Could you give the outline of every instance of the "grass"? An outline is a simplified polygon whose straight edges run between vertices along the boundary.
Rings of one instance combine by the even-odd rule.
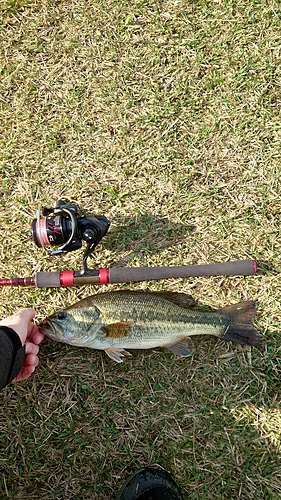
[[[252,350],[209,338],[195,338],[195,356],[181,360],[164,350],[139,351],[118,367],[101,352],[80,349],[45,340],[40,352],[40,364],[32,378],[2,391],[0,426],[0,497],[12,499],[113,499],[125,478],[144,464],[158,464],[172,472],[181,487],[185,499],[211,499],[276,500],[281,496],[280,454],[281,415],[280,410],[280,208],[280,50],[280,3],[273,0],[163,1],[139,0],[53,1],[3,0],[0,6],[0,180],[1,276],[30,276],[41,270],[80,269],[81,251],[61,258],[50,258],[30,241],[30,226],[39,205],[52,206],[57,199],[64,198],[78,203],[83,212],[106,215],[111,221],[111,229],[90,261],[93,268],[112,266],[183,265],[252,258],[258,259],[259,269],[257,276],[197,278],[112,286],[108,289],[123,288],[184,291],[206,306],[219,307],[245,299],[257,301],[257,322],[262,338],[260,347]],[[35,306],[38,321],[55,310],[107,287],[67,289],[2,288],[0,315],[5,316],[24,306]]]

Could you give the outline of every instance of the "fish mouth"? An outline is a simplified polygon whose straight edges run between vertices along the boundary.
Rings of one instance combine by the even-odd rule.
[[[46,321],[45,321],[39,325],[39,330],[45,335],[50,338],[54,340],[57,340],[57,336],[55,330],[53,326],[50,322]]]

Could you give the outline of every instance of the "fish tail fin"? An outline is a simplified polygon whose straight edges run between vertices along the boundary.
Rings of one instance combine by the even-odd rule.
[[[228,319],[229,323],[225,330],[221,336],[224,340],[229,340],[235,343],[244,344],[255,346],[259,344],[259,337],[257,329],[253,326],[253,322],[255,315],[255,304],[251,301],[245,301],[237,304],[224,307],[219,311],[224,317]]]

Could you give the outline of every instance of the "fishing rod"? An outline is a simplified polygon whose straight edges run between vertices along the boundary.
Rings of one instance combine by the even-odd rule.
[[[231,276],[240,275],[244,276],[256,274],[257,268],[257,263],[252,260],[243,260],[223,263],[183,266],[157,267],[105,268],[97,270],[88,270],[85,274],[78,271],[71,270],[46,272],[37,272],[34,277],[20,278],[8,278],[0,279],[0,286],[15,286],[20,285],[42,287],[61,287],[78,286],[94,284],[103,284],[137,282],[152,280],[208,276]]]
[[[49,255],[55,255],[64,254],[81,248],[84,241],[88,244],[83,256],[83,266],[81,271],[65,270],[66,271],[37,272],[34,277],[20,278],[8,278],[0,279],[0,286],[23,286],[50,287],[65,287],[98,284],[123,283],[165,279],[210,276],[254,275],[257,271],[257,263],[253,260],[243,260],[220,263],[184,266],[111,268],[103,268],[98,270],[88,269],[87,260],[94,250],[99,242],[106,234],[110,225],[108,218],[101,216],[90,216],[80,215],[76,204],[67,204],[59,199],[54,208],[43,208],[42,212],[43,218],[41,218],[41,209],[38,210],[37,217],[32,223],[32,236],[35,243],[39,248],[44,248]],[[58,247],[52,251],[46,247],[50,245]]]

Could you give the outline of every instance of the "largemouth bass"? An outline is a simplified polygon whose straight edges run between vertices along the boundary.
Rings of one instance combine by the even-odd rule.
[[[203,311],[196,308],[193,300],[183,293],[160,292],[115,291],[90,296],[71,306],[50,316],[40,328],[51,339],[77,346],[82,346],[105,351],[110,358],[119,363],[123,361],[123,355],[131,355],[125,349],[145,349],[163,347],[180,356],[190,356],[194,350],[190,336],[207,334],[242,344],[257,345],[259,340],[257,331],[252,324],[255,314],[255,307],[253,302],[247,301],[225,307],[216,311]]]

